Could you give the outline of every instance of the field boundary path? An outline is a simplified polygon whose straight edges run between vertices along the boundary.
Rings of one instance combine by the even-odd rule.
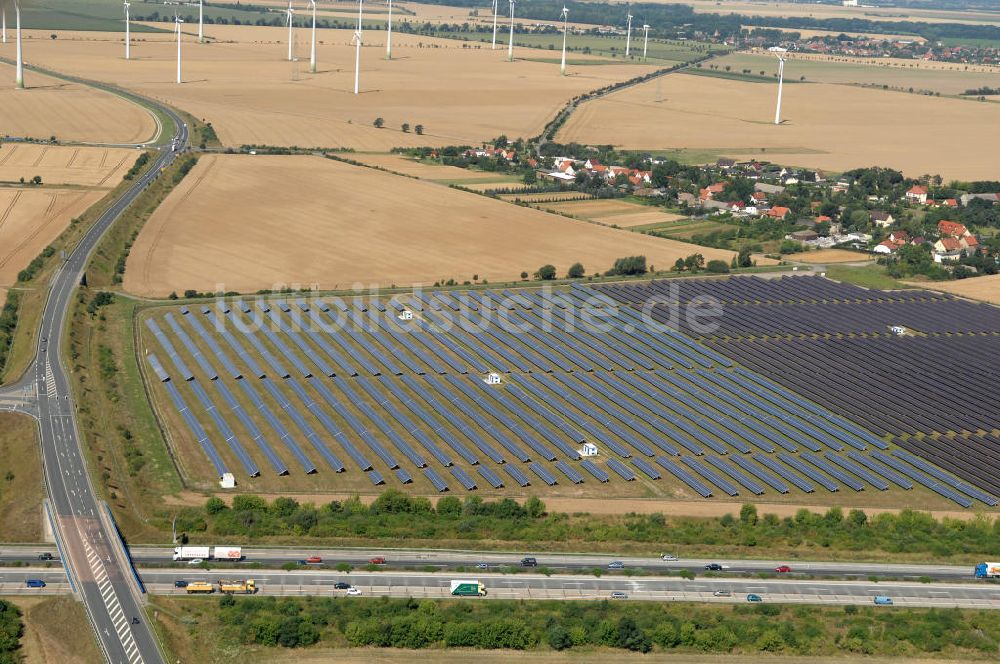
[[[119,555],[118,535],[99,515],[104,506],[91,482],[76,419],[76,408],[60,344],[77,288],[92,253],[103,236],[136,198],[181,153],[162,148],[174,142],[183,147],[188,143],[188,128],[176,112],[166,106],[110,86],[33,67],[27,69],[102,90],[140,104],[157,118],[158,134],[150,143],[159,142],[160,152],[152,167],[113,202],[71,251],[53,277],[42,315],[35,357],[20,380],[0,390],[0,403],[35,416],[39,424],[45,486],[54,514],[54,526],[64,549],[66,571],[87,611],[105,658],[110,662],[136,664],[165,662],[154,632],[145,619],[134,576]],[[164,137],[167,129],[159,118],[167,118],[173,125],[172,137]],[[47,354],[48,338],[56,341]]]

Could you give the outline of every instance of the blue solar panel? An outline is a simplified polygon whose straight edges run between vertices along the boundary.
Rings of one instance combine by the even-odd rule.
[[[655,480],[661,478],[661,473],[645,460],[639,458],[635,458],[631,461],[636,467],[650,478]]]
[[[969,498],[960,494],[949,487],[934,479],[929,478],[925,476],[903,463],[899,460],[875,450],[870,453],[876,459],[909,477],[918,483],[953,501],[966,508],[971,507],[973,503]]]
[[[227,468],[203,427],[187,406],[176,386],[173,382],[166,382],[164,385],[176,408],[183,418],[197,441],[216,470],[216,475],[220,477],[228,472]]]
[[[395,471],[396,478],[403,484],[412,484],[412,478],[408,471],[404,468],[400,468]]]
[[[504,464],[503,468],[521,487],[525,487],[529,485],[530,481],[526,474],[517,467],[510,464]]]
[[[461,483],[466,490],[473,490],[477,489],[477,484],[461,467],[455,466],[451,466],[449,470],[453,477]]]
[[[420,442],[429,453],[442,465],[447,467],[453,463],[450,457],[441,450],[435,442],[420,429],[386,397],[376,389],[374,384],[366,380],[357,380],[356,384],[360,385],[364,391],[398,422],[407,433]]]
[[[913,488],[913,484],[909,479],[893,470],[887,466],[858,452],[853,450],[848,450],[847,455],[850,459],[880,476],[894,483],[901,488],[909,490]]]
[[[712,496],[713,492],[711,488],[696,478],[683,468],[673,461],[663,456],[658,456],[655,461],[666,470],[686,484],[701,496],[707,498]]]
[[[705,461],[716,469],[725,474],[743,486],[756,495],[760,495],[764,493],[764,487],[757,482],[751,479],[745,474],[735,468],[722,458],[710,455],[705,455]]]
[[[754,455],[753,459],[775,473],[782,478],[806,493],[811,493],[815,491],[814,485],[802,478],[785,465],[765,455],[762,454],[758,455]]]
[[[493,488],[502,488],[505,484],[498,474],[489,468],[484,466],[480,466],[476,468],[478,472]]]
[[[250,477],[257,477],[260,473],[259,468],[249,455],[224,418],[218,410],[199,382],[191,380],[190,384],[205,411],[213,421],[220,433]]]
[[[324,375],[330,378],[338,373],[302,338],[301,334],[290,328],[276,312],[272,311],[269,315],[271,321],[276,324],[282,335],[290,339],[318,370],[319,374],[315,373],[299,360],[297,356],[287,358],[302,371],[304,377],[315,375]],[[287,353],[293,352],[285,346],[283,350]]]
[[[226,314],[230,313],[231,309],[229,303],[224,300],[218,299],[216,301],[216,309],[222,313]]]
[[[337,456],[332,453],[315,430],[276,386],[270,379],[263,378],[260,382],[271,397],[296,425],[310,443],[336,472],[343,472],[345,469],[344,465]]]
[[[423,469],[424,474],[438,492],[443,492],[448,490],[448,487],[439,475],[432,469],[428,467]]]
[[[367,473],[366,474],[369,479],[375,486],[379,486],[385,483],[384,479],[380,473],[374,470]]]
[[[334,378],[333,383],[340,391],[349,403],[362,412],[369,421],[384,434],[403,455],[419,468],[426,465],[425,459],[405,440],[401,437],[391,425],[387,422],[350,387],[353,382],[342,378]],[[391,455],[373,435],[363,422],[352,414],[350,418],[345,417],[351,426],[356,429],[366,443],[392,468],[396,467],[395,461]],[[317,381],[315,385],[322,395],[326,385],[321,381]]]
[[[828,452],[824,455],[828,461],[840,467],[867,482],[874,487],[883,491],[889,488],[889,483],[877,477],[869,471],[850,461],[830,452]]]
[[[606,472],[590,460],[586,459],[580,462],[581,467],[583,468],[598,480],[598,481],[603,483],[608,482],[609,476]]]
[[[394,457],[372,434],[360,419],[351,412],[342,401],[335,397],[323,381],[314,380],[309,383],[321,397],[342,419],[346,421],[351,430],[366,443],[369,448],[391,469],[396,469],[399,465]],[[361,464],[368,464],[360,452],[356,450],[346,434],[324,414],[325,418],[330,421],[328,428],[332,427],[331,431],[344,448]],[[334,382],[342,391],[345,387],[342,382],[343,378]],[[350,394],[347,394],[347,399],[353,401]],[[290,384],[293,379],[289,379]]]
[[[238,318],[233,318],[237,328],[255,349],[274,373],[274,377],[281,378],[288,378],[290,374],[278,361],[263,344],[252,330],[241,322]]]
[[[217,318],[212,314],[208,314],[207,317],[213,328],[218,332],[237,355],[242,362],[250,369],[251,374],[258,378],[262,378],[267,374],[251,355],[247,352],[245,348],[226,327],[222,319]]]
[[[864,485],[834,465],[811,453],[807,452],[803,452],[800,457],[817,467],[835,479],[840,481],[856,491],[860,491],[864,489]]]
[[[748,459],[737,455],[729,457],[731,461],[744,470],[773,488],[783,495],[789,493],[789,487],[774,475],[763,469]]]
[[[153,319],[150,318],[146,320],[147,327],[151,330],[157,340],[164,349],[174,366],[185,381],[190,381],[194,379],[193,374],[179,355],[171,342],[165,335]]]
[[[561,460],[554,462],[554,467],[561,472],[574,484],[582,483],[584,478],[580,473],[566,462]]]
[[[379,379],[381,385],[390,391],[394,397],[404,404],[409,411],[415,415],[453,450],[470,464],[478,464],[478,458],[447,429],[442,422],[432,416],[411,397],[400,388],[393,379],[383,377]],[[445,466],[451,465],[451,459],[442,453],[443,459],[432,453]]]
[[[358,450],[334,421],[315,401],[295,379],[289,378],[285,382],[312,415],[317,418],[330,435],[339,442],[341,446],[355,462],[362,471],[370,470],[373,466],[362,453]],[[324,451],[327,446],[323,445],[320,451]],[[396,464],[389,467],[395,468]],[[327,449],[327,453],[332,454]]]
[[[275,471],[280,475],[288,475],[288,468],[278,456],[264,437],[263,433],[246,411],[239,403],[223,381],[215,381],[213,383],[226,405],[236,416],[250,434],[251,438],[264,454]]]
[[[794,457],[784,453],[778,453],[777,458],[784,463],[805,475],[825,488],[829,491],[834,492],[839,491],[839,486],[835,483],[813,468]]]
[[[238,299],[235,304],[243,313],[248,313],[251,311],[251,307],[247,303],[241,299]]]
[[[738,487],[721,476],[693,457],[682,457],[681,462],[688,466],[692,470],[710,483],[718,487],[731,496],[735,496],[739,495],[739,491]]]
[[[356,348],[342,337],[341,330],[326,323],[315,310],[310,312],[311,325],[307,330],[307,334],[315,335],[333,342],[341,350],[345,352],[367,372],[372,375],[379,375],[382,371]],[[343,366],[347,366],[343,360],[334,360]]]
[[[296,298],[295,303],[299,308],[302,312],[307,312],[311,309],[305,299],[301,298]]]
[[[637,478],[636,473],[626,466],[621,461],[612,458],[607,460],[607,466],[620,476],[627,481],[631,481]]]
[[[151,353],[146,356],[148,361],[157,377],[160,382],[166,382],[171,379],[164,369],[158,358],[153,354]]]
[[[316,465],[306,456],[298,444],[287,429],[284,424],[280,422],[271,410],[261,398],[249,381],[241,380],[237,382],[247,396],[255,410],[262,415],[278,436],[281,441],[299,462],[306,473],[310,474],[317,471]]]
[[[238,379],[243,377],[243,372],[232,362],[227,354],[223,352],[215,338],[211,336],[197,317],[188,315],[185,319],[199,337],[209,348],[214,355],[224,366],[227,373],[234,379]]]
[[[218,378],[218,374],[212,365],[203,354],[190,337],[181,327],[172,314],[166,313],[165,319],[171,329],[191,355],[195,363],[210,380],[214,380]]]
[[[924,472],[932,476],[957,490],[990,506],[996,507],[999,501],[992,496],[974,487],[951,476],[940,469],[905,451],[897,449],[891,453],[900,458]]]
[[[270,304],[266,301],[262,299],[258,299],[254,302],[258,308],[265,313],[271,311]]]
[[[528,468],[538,476],[545,483],[550,486],[557,484],[555,476],[544,467],[537,462],[528,463]]]

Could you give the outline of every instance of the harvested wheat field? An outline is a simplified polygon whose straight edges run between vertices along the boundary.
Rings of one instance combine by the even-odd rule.
[[[626,149],[668,149],[685,148],[707,150],[735,158],[766,158],[793,165],[840,170],[876,165],[894,167],[910,175],[939,174],[948,179],[976,180],[996,178],[996,155],[1000,149],[1000,133],[995,130],[1000,118],[1000,105],[948,98],[940,98],[837,85],[805,83],[785,86],[783,109],[784,125],[773,125],[776,86],[695,75],[677,74],[629,88],[580,106],[556,137],[559,142],[607,143]]]
[[[822,250],[810,251],[787,256],[786,259],[792,261],[812,264],[835,263],[866,262],[870,262],[875,259],[872,255],[859,252],[841,249],[824,249]]]
[[[79,215],[105,195],[101,190],[73,190],[25,187],[0,187],[0,285],[9,286],[15,283],[18,273],[66,228],[72,218]]]
[[[517,280],[522,270],[531,272],[549,262],[561,273],[578,260],[592,271],[607,269],[617,257],[642,254],[654,265],[671,266],[677,258],[697,252],[729,262],[731,253],[621,231],[517,206],[435,184],[311,156],[256,156],[206,155],[150,219],[130,252],[124,283],[127,290],[140,295],[161,296],[184,289],[253,291],[281,284],[317,284],[320,289],[341,289],[355,285],[428,284],[444,279],[470,280],[474,274],[491,281]]]
[[[140,152],[133,149],[75,146],[61,146],[20,143],[0,144],[0,182],[18,182],[22,177],[28,182],[37,174],[45,185],[71,185],[110,188],[116,185],[135,162]]]
[[[737,13],[752,16],[785,18],[790,17],[809,17],[817,19],[827,19],[834,18],[897,22],[903,20],[911,20],[926,23],[1000,24],[1000,17],[994,12],[971,9],[944,10],[909,7],[902,9],[893,6],[877,7],[868,2],[860,2],[859,6],[845,7],[841,3],[829,4],[790,2],[761,2],[753,0],[687,0],[696,13],[728,14]],[[676,0],[651,0],[657,3],[675,3]],[[767,25],[767,21],[755,21],[756,24]],[[901,18],[899,14],[905,14],[906,18]]]
[[[4,109],[0,121],[0,135],[44,139],[54,136],[61,141],[131,144],[147,142],[155,137],[156,124],[152,116],[140,106],[106,92],[27,71],[25,75],[27,89],[17,90],[11,85],[0,86],[0,108]],[[0,80],[14,80],[14,70],[12,66],[0,63]]]
[[[907,282],[911,285],[935,291],[940,291],[967,298],[986,301],[1000,306],[1000,275],[986,275],[988,276],[975,277],[952,281],[937,282],[929,283],[925,281],[919,282]]]
[[[302,29],[297,38],[299,63],[286,61],[286,30],[270,27],[207,25],[205,32],[219,43],[195,44],[191,35],[183,46],[184,84],[174,83],[176,47],[169,35],[143,35],[143,41],[133,45],[133,61],[122,60],[120,36],[96,32],[85,38],[78,33],[61,34],[59,39],[33,39],[28,43],[32,60],[52,69],[114,83],[166,101],[212,123],[224,145],[261,144],[315,147],[349,147],[366,151],[385,151],[396,146],[478,143],[503,133],[512,137],[537,135],[569,97],[653,70],[651,66],[611,63],[577,68],[571,76],[560,76],[557,64],[520,60],[506,63],[505,52],[465,42],[399,34],[393,38],[394,59],[386,62],[384,32],[366,30],[361,62],[361,94],[353,95],[354,55],[350,30],[323,30],[318,36],[319,74],[309,74],[307,33]],[[402,131],[402,124],[423,125],[424,135]],[[548,51],[517,49],[516,54],[550,57]],[[377,116],[384,119],[385,127],[379,130],[372,125]]]
[[[580,218],[587,219],[610,226],[617,226],[625,228],[677,221],[685,218],[685,216],[667,212],[660,208],[617,199],[605,199],[548,203],[539,203],[538,207]]]

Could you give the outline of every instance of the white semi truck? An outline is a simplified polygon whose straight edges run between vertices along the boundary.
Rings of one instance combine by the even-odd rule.
[[[173,561],[209,560],[226,561],[239,561],[243,559],[241,547],[223,546],[210,547],[206,546],[183,546],[174,548]]]

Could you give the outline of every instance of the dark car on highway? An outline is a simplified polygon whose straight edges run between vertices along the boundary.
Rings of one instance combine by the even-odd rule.
[[[188,585],[188,581],[184,580],[175,580],[174,585],[177,588],[186,588]]]
[[[341,590],[346,590],[352,587],[349,583],[343,581],[334,583],[334,589]]]
[[[537,567],[538,564],[536,558],[532,557],[525,557],[520,561],[521,567]]]
[[[717,571],[723,571],[723,566],[718,563],[709,563],[704,566],[704,570]]]

